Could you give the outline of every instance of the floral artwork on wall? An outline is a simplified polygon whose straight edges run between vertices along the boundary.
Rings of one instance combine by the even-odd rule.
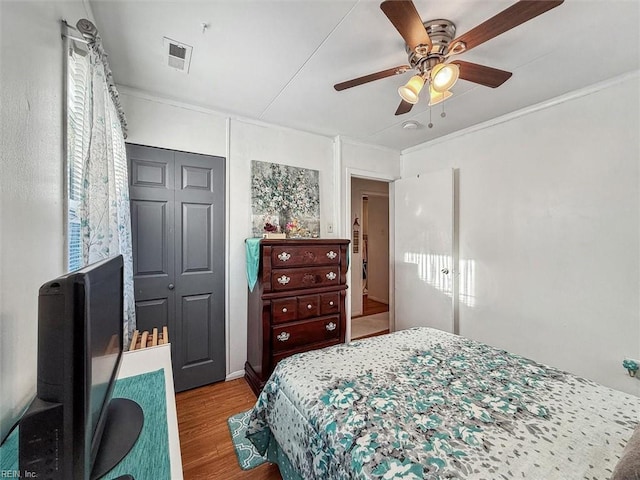
[[[268,230],[286,233],[289,238],[304,237],[318,237],[320,232],[319,171],[254,160],[252,164],[252,234],[256,237],[261,237]]]

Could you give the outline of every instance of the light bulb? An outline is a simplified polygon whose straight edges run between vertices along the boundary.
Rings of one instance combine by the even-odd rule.
[[[431,85],[433,89],[438,92],[444,92],[450,89],[457,81],[459,77],[459,66],[453,63],[447,64],[442,63],[435,66],[431,71]]]
[[[452,92],[449,91],[439,92],[435,90],[430,86],[430,99],[429,106],[432,106],[442,102],[452,96]]]
[[[401,98],[407,102],[412,104],[416,104],[419,99],[419,94],[424,85],[425,81],[423,77],[419,75],[415,75],[409,79],[409,80],[405,85],[398,88],[398,92]]]

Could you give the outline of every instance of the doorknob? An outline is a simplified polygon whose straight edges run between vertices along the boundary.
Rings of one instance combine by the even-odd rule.
[[[168,289],[170,290],[173,290],[175,287],[173,283],[171,283],[168,285]]]
[[[443,268],[441,271],[443,274],[448,275],[449,273],[449,269],[447,268]]]

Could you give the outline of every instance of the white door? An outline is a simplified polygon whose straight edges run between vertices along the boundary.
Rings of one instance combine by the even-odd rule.
[[[400,330],[417,326],[427,326],[450,332],[454,331],[453,313],[454,309],[454,270],[453,251],[453,170],[447,169],[395,181],[395,329]]]

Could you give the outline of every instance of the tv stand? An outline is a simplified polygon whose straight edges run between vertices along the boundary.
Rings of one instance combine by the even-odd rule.
[[[112,469],[127,455],[138,439],[144,423],[144,416],[143,411],[139,404],[132,400],[124,398],[112,398],[108,407],[106,422],[101,441],[91,475],[91,480],[99,479]]]
[[[152,372],[163,369],[165,387],[166,411],[166,417],[168,441],[168,451],[161,453],[169,456],[169,471],[158,477],[174,480],[183,480],[183,475],[174,388],[171,359],[171,344],[166,344],[124,353],[118,376],[119,380],[129,377]],[[20,477],[18,443],[19,427],[9,435],[4,444],[0,446],[0,478],[3,472],[7,472],[8,477],[17,478],[25,478],[24,474]],[[138,471],[125,472],[141,480],[149,478],[139,467]],[[144,459],[132,456],[132,451],[124,458],[134,459],[134,465],[144,465]],[[56,408],[56,404],[42,402],[41,408]],[[107,474],[105,479],[109,480],[114,478],[115,473]],[[143,455],[148,456],[148,452],[139,452],[135,455]]]
[[[168,477],[172,480],[182,480],[183,476],[179,437],[172,368],[171,357],[171,344],[165,344],[127,352],[124,353],[118,377],[120,379],[154,371],[160,368],[164,368],[166,392],[166,408],[170,465],[171,470]]]

